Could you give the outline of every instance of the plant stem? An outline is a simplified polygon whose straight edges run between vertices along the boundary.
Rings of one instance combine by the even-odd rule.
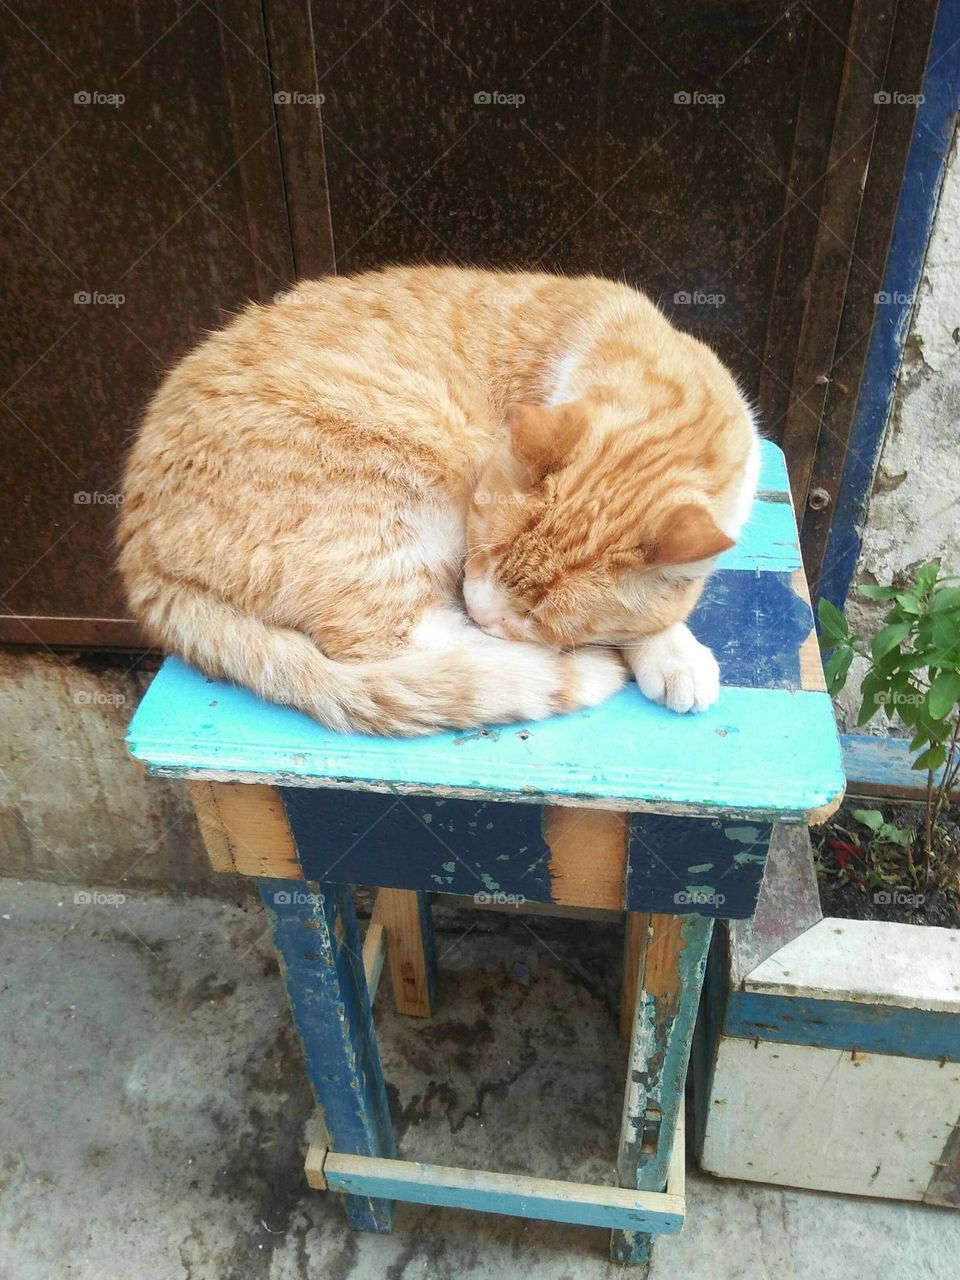
[[[941,783],[938,787],[932,822],[934,828],[938,822],[944,802],[948,797],[960,771],[960,761],[955,761],[954,756],[957,750],[958,740],[960,733],[960,714],[954,721]]]

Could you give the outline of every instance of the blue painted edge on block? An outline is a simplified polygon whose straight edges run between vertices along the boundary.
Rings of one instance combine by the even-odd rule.
[[[923,1059],[960,1061],[960,1020],[955,1013],[894,1006],[776,995],[732,990],[728,995],[723,1032],[724,1036],[804,1045],[849,1051],[853,1050]]]
[[[327,885],[260,877],[257,884],[271,923],[274,944],[281,958],[283,974],[294,1022],[303,1046],[306,1067],[334,1149],[353,1154],[394,1157],[396,1149],[362,961],[361,945],[351,890],[345,885]],[[390,1199],[351,1196],[344,1201],[348,1220],[355,1229],[384,1233],[391,1230],[393,1207]]]
[[[525,1194],[407,1180],[400,1176],[345,1173],[326,1169],[325,1174],[329,1189],[359,1195],[551,1221],[665,1234],[679,1232],[683,1223],[683,1215],[669,1212],[657,1213],[641,1208],[621,1208],[593,1203],[587,1200],[563,1199],[548,1195]]]
[[[849,784],[866,783],[879,788],[886,786],[898,790],[916,790],[919,794],[926,791],[927,771],[911,769],[915,753],[910,753],[908,740],[901,738],[883,738],[860,734],[843,734],[840,738],[845,773]],[[934,772],[936,785],[943,781],[945,765]]]
[[[878,306],[841,478],[819,584],[819,593],[843,610],[859,556],[862,535],[873,478],[894,395],[915,298],[919,286],[960,100],[960,5],[954,0],[942,0],[938,11],[922,87],[923,99],[918,108],[881,289],[892,300]]]

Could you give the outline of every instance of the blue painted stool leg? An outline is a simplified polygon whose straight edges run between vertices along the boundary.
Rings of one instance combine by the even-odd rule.
[[[350,886],[258,878],[260,892],[270,918],[295,1024],[303,1045],[308,1075],[323,1113],[331,1147],[339,1152],[390,1158],[397,1155],[361,956],[361,946]],[[346,1195],[345,1206],[350,1226],[367,1231],[390,1232],[392,1221],[393,1201]]]
[[[713,920],[699,915],[677,916],[651,914],[631,1034],[618,1163],[619,1185],[658,1192],[664,1190],[679,1116],[684,1103],[684,1088]],[[621,1263],[642,1264],[650,1262],[653,1236],[646,1233],[614,1231],[611,1238],[611,1258]]]

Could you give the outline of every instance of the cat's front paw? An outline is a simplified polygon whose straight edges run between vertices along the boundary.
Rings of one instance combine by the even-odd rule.
[[[705,710],[718,700],[720,684],[718,664],[710,649],[700,643],[684,624],[678,624],[637,644],[627,651],[627,657],[641,692],[652,701],[680,713]]]

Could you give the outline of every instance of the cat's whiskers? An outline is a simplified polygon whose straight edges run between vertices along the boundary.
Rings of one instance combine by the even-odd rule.
[[[468,564],[472,559],[481,554],[495,550],[496,543],[490,543],[477,546],[464,557],[464,565]]]

